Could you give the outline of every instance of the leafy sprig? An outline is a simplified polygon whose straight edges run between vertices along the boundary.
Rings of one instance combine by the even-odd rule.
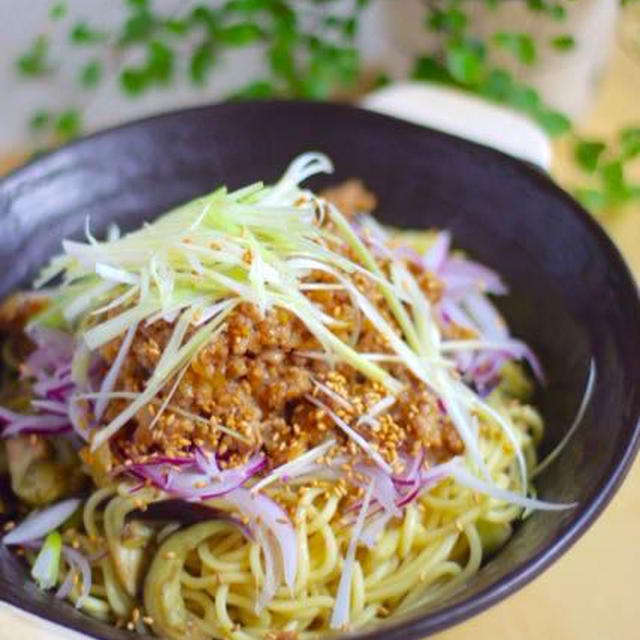
[[[358,29],[360,13],[368,5],[368,0],[352,0],[350,11],[344,13],[336,0],[310,0],[298,5],[286,0],[227,0],[223,2],[198,2],[180,15],[168,14],[156,9],[152,0],[124,0],[126,11],[121,23],[109,30],[88,20],[78,20],[67,26],[69,43],[91,54],[79,71],[75,104],[56,113],[49,109],[38,109],[29,120],[30,128],[42,139],[48,135],[52,142],[74,136],[82,131],[84,91],[94,90],[108,77],[116,73],[122,93],[134,99],[156,88],[168,87],[183,75],[196,86],[204,86],[227,52],[239,48],[260,47],[265,53],[269,68],[264,75],[251,80],[231,97],[238,99],[275,96],[320,99],[329,97],[338,89],[352,87],[358,83],[360,68],[358,52],[354,43]],[[24,78],[39,78],[55,75],[58,70],[49,60],[49,38],[40,35],[16,62],[16,69]],[[53,22],[64,21],[68,13],[65,3],[56,3],[48,13]],[[141,61],[109,69],[104,60],[127,60],[133,57]]]
[[[518,81],[510,71],[492,63],[490,53],[492,47],[508,53],[520,63],[527,66],[534,65],[538,55],[538,48],[531,35],[523,32],[498,31],[485,41],[481,41],[470,33],[471,20],[464,10],[464,3],[454,0],[448,8],[429,9],[425,22],[427,29],[438,34],[440,45],[438,49],[420,57],[415,62],[412,74],[415,79],[443,83],[478,94],[495,102],[509,106],[528,115],[551,135],[560,135],[570,130],[571,126],[569,119],[559,112],[546,106],[537,91],[525,84]],[[555,13],[551,6],[539,2],[529,3],[531,10]]]
[[[592,186],[576,188],[574,193],[586,207],[598,213],[615,211],[640,198],[640,185],[630,181],[627,176],[627,165],[640,157],[640,128],[633,127],[624,129],[611,141],[578,138],[574,145],[574,158],[581,170],[591,178]]]
[[[38,35],[34,40],[28,50],[18,57],[16,61],[16,70],[25,77],[41,77],[49,74],[54,70],[49,60],[49,39],[43,35]]]
[[[371,0],[352,0],[347,10],[335,0],[234,0],[194,2],[174,15],[158,10],[152,0],[121,0],[126,8],[122,20],[110,29],[95,20],[71,20],[65,2],[54,2],[49,12],[52,29],[64,29],[68,41],[84,58],[77,75],[77,93],[62,109],[38,108],[27,121],[40,147],[75,137],[83,131],[83,112],[97,88],[114,74],[123,93],[132,99],[180,80],[205,87],[230,50],[257,48],[264,52],[267,68],[263,75],[251,79],[229,98],[248,99],[276,97],[329,98],[342,88],[353,91],[361,81],[361,70],[356,41],[361,13]],[[570,132],[572,123],[566,116],[546,105],[540,94],[509,70],[493,63],[498,52],[508,55],[520,65],[534,66],[545,46],[556,52],[571,52],[578,43],[561,25],[567,13],[561,4],[548,0],[525,0],[529,10],[558,24],[559,32],[544,42],[521,30],[497,32],[482,40],[473,34],[471,14],[462,0],[426,4],[424,28],[437,36],[428,50],[414,60],[413,78],[446,84],[475,94],[525,113],[553,136]],[[575,138],[574,157],[591,186],[575,189],[575,194],[590,208],[597,211],[620,207],[640,196],[640,187],[628,183],[626,165],[640,156],[640,129],[630,128],[622,131],[614,142]],[[50,40],[47,30],[35,37],[26,51],[15,60],[15,69],[24,79],[53,82],[63,62],[53,63],[50,53]],[[371,84],[379,87],[390,80],[382,70]],[[502,0],[483,0],[491,11]]]

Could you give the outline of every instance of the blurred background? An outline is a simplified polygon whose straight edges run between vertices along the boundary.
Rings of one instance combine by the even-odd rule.
[[[638,273],[640,261],[630,250],[640,235],[626,214],[640,208],[640,107],[636,104],[640,80],[640,2],[636,0],[207,0],[30,0],[26,2],[0,0],[0,87],[3,93],[0,135],[0,166],[5,170],[33,155],[74,137],[149,114],[210,101],[269,98],[329,99],[358,102],[480,140],[542,165],[607,225]]]
[[[640,275],[640,0],[66,0],[0,0],[0,119],[0,173],[77,136],[162,111],[213,101],[282,98],[348,101],[477,139],[539,165],[587,207],[619,245],[636,276]],[[471,622],[442,635],[450,640],[483,637],[498,633],[507,638],[636,638],[635,591],[640,585],[640,559],[625,542],[640,538],[640,469],[638,463],[603,519],[569,555],[524,591]],[[606,553],[606,576],[601,561]]]

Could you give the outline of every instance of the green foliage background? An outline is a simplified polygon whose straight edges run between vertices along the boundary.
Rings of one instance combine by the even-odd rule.
[[[186,73],[192,85],[203,87],[211,80],[227,51],[259,46],[268,62],[265,74],[249,80],[230,100],[272,98],[331,99],[341,92],[358,92],[366,84],[377,87],[389,81],[383,71],[365,83],[356,40],[362,12],[370,3],[390,0],[350,0],[346,12],[339,0],[232,0],[184,3],[179,16],[157,8],[153,0],[122,0],[125,9],[121,23],[107,30],[98,21],[70,20],[65,2],[52,3],[49,14],[52,29],[62,29],[80,63],[76,81],[77,90],[66,107],[56,110],[43,106],[35,108],[27,120],[36,146],[47,147],[75,137],[83,132],[83,103],[110,76],[116,72],[121,92],[132,99],[172,84]],[[562,4],[545,0],[436,0],[424,2],[424,30],[439,37],[425,40],[425,52],[415,58],[411,74],[414,80],[446,84],[523,112],[552,136],[572,135],[575,160],[592,186],[574,189],[576,195],[594,212],[619,208],[640,196],[640,186],[627,183],[624,166],[640,155],[640,127],[622,130],[614,141],[584,140],[572,132],[572,124],[566,116],[546,105],[536,90],[522,82],[508,70],[492,63],[491,51],[504,52],[525,66],[535,65],[544,46],[559,52],[570,52],[577,44],[573,35],[562,28],[567,14]],[[484,2],[489,12],[505,1],[525,1],[528,10],[558,24],[558,34],[543,43],[524,31],[500,31],[483,40],[474,35],[468,8],[470,2]],[[50,58],[50,37],[38,33],[15,62],[16,72],[26,80],[54,83],[63,66]],[[141,61],[135,65],[120,63],[133,50]],[[111,69],[105,69],[105,60],[115,61]]]

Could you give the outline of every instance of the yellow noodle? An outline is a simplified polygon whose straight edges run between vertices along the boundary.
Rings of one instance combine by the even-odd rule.
[[[264,582],[265,561],[259,541],[248,539],[234,522],[214,521],[186,527],[170,523],[150,528],[142,524],[133,526],[126,517],[141,504],[159,499],[157,492],[144,489],[131,495],[127,486],[99,488],[85,501],[82,517],[84,532],[73,536],[88,555],[106,546],[108,554],[94,563],[92,592],[82,609],[103,620],[129,620],[135,607],[140,607],[137,593],[144,587],[145,607],[142,613],[153,617],[152,629],[162,636],[179,640],[208,640],[212,638],[251,640],[264,637],[271,629],[296,632],[301,640],[312,640],[328,628],[351,531],[339,511],[340,496],[324,481],[320,487],[307,487],[293,494],[287,487],[270,486],[268,495],[291,507],[297,536],[297,573],[293,593],[281,584],[272,600],[260,611],[255,607]],[[429,489],[403,511],[401,518],[392,518],[371,548],[358,547],[353,573],[350,601],[350,627],[355,629],[369,626],[395,613],[404,613],[428,606],[461,588],[479,569],[484,557],[483,536],[492,531],[500,544],[522,512],[520,507],[471,491],[448,479]],[[513,448],[501,430],[488,422],[480,445],[495,485],[508,490],[519,490],[519,470]],[[542,433],[542,422],[537,412],[510,399],[492,398],[492,405],[511,423],[528,463],[535,464],[535,445]],[[118,568],[124,559],[139,561],[144,573],[132,592],[131,577]],[[224,500],[216,499],[210,505],[224,509]],[[74,587],[69,600],[76,601],[79,591]]]

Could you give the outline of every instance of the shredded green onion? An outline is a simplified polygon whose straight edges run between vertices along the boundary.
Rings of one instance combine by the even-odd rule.
[[[59,572],[62,547],[62,539],[59,532],[53,530],[46,538],[36,558],[31,571],[31,576],[36,582],[39,588],[44,590],[53,588],[57,584]]]

